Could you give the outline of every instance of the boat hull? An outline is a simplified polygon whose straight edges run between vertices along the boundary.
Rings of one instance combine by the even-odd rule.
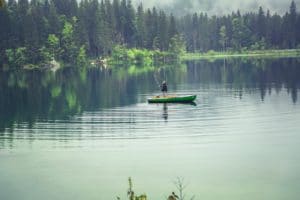
[[[196,99],[196,95],[189,95],[187,96],[156,96],[148,99],[149,104],[150,103],[188,103],[192,102]]]

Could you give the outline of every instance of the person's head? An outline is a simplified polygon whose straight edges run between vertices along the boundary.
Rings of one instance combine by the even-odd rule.
[[[162,84],[166,84],[166,81],[163,81]]]

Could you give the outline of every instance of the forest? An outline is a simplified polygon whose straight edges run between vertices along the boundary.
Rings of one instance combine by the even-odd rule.
[[[300,15],[297,11],[295,2],[292,1],[285,15],[273,13],[265,8],[259,7],[257,12],[241,13],[237,10],[226,16],[209,16],[205,13],[198,13],[176,16],[155,7],[151,8],[144,8],[142,3],[135,7],[130,0],[83,0],[79,2],[75,0],[9,0],[2,3],[0,10],[0,62],[2,68],[15,68],[34,65],[42,66],[53,60],[70,65],[82,66],[87,64],[90,59],[109,57],[123,49],[133,49],[140,50],[160,52],[171,52],[174,56],[185,51],[189,52],[226,51],[256,50],[273,49],[294,49],[300,47]]]

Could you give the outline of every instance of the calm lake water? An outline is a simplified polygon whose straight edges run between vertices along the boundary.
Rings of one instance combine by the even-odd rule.
[[[182,177],[187,185],[186,191],[187,199],[195,195],[195,199],[212,200],[220,199],[225,200],[295,200],[300,198],[300,105],[298,99],[298,93],[300,89],[300,59],[285,58],[287,59],[207,61],[192,61],[176,66],[157,69],[149,67],[140,68],[130,67],[119,70],[83,69],[68,68],[54,72],[50,71],[14,71],[0,72],[0,200],[102,200],[114,199],[118,196],[125,200],[128,186],[127,177],[132,177],[136,194],[147,193],[149,200],[164,200],[172,191],[176,191],[173,181],[178,177]],[[147,104],[146,99],[159,93],[157,82],[167,79],[170,93],[183,94],[197,94],[196,105],[188,104]]]

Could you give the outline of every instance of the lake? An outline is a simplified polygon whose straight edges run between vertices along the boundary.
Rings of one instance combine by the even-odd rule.
[[[218,199],[229,200],[283,200],[294,200],[299,198],[300,178],[300,105],[298,99],[300,87],[300,58],[264,59],[242,59],[207,61],[188,61],[177,66],[153,67],[129,67],[106,69],[95,68],[87,69],[67,68],[56,71],[26,71],[16,70],[0,72],[0,200],[79,200],[114,199],[118,196],[127,200],[128,176],[132,177],[135,194],[146,194],[150,200],[165,199],[173,191],[177,191],[174,182],[179,176],[187,186],[184,192],[188,200],[195,194],[195,199],[212,200]],[[169,93],[184,94],[197,94],[196,104],[147,104],[147,98],[160,93],[158,83],[165,79],[168,83]]]

